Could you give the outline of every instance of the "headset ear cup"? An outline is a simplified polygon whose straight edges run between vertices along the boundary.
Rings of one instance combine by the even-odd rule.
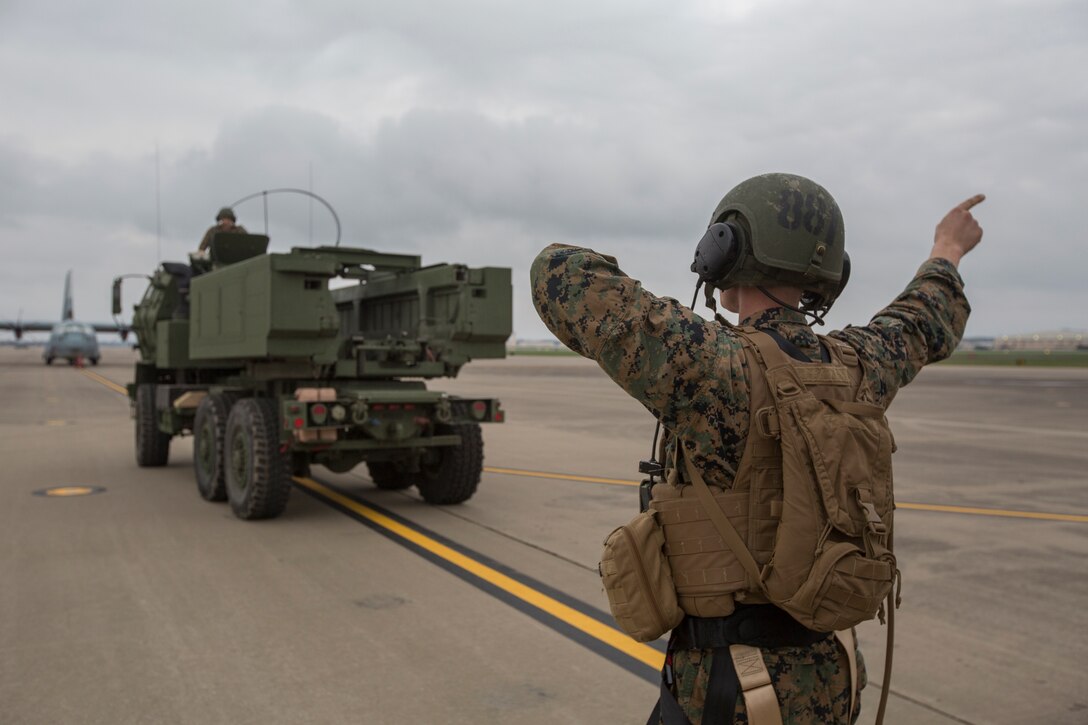
[[[690,270],[698,274],[701,282],[713,284],[727,274],[735,264],[740,252],[740,228],[730,222],[720,222],[711,225],[698,243]]]

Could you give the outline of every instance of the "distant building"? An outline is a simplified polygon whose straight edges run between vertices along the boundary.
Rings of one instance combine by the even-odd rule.
[[[1062,331],[1049,331],[1016,335],[1002,335],[993,339],[993,349],[998,350],[1070,351],[1075,350],[1088,350],[1088,332],[1082,331],[1060,330]]]

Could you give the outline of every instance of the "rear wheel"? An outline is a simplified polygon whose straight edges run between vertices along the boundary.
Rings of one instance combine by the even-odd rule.
[[[275,403],[266,399],[248,398],[235,403],[228,416],[224,444],[226,463],[226,492],[234,514],[244,520],[273,518],[281,514],[286,505],[291,490],[291,469],[289,457],[280,450],[278,421]]]
[[[442,435],[455,434],[460,435],[462,440],[459,446],[443,447],[430,452],[431,457],[421,462],[421,472],[416,484],[424,500],[432,504],[456,504],[468,500],[474,493],[479,483],[483,460],[483,444],[480,426],[475,423],[460,423],[436,426],[436,433]]]
[[[387,490],[400,490],[412,486],[412,474],[406,473],[401,465],[394,461],[373,461],[367,463],[371,479],[377,487]]]
[[[90,361],[93,366],[97,366],[99,363],[100,358],[98,357],[94,357],[90,358]]]
[[[50,366],[53,364],[54,358],[53,356],[49,356],[45,358],[45,364]]]
[[[155,386],[151,384],[142,384],[137,387],[136,396],[136,416],[135,431],[137,464],[142,467],[156,467],[166,465],[168,458],[171,435],[159,431],[155,406]]]
[[[227,394],[209,394],[201,401],[196,412],[193,433],[193,466],[198,490],[202,498],[209,501],[225,501],[227,497],[225,485],[225,466],[224,441],[227,421],[235,396]]]

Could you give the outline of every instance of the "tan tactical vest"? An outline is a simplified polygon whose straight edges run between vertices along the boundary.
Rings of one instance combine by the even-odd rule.
[[[786,355],[769,335],[749,327],[736,329],[743,341],[750,377],[750,425],[745,449],[732,488],[708,487],[723,516],[705,510],[699,500],[706,486],[696,468],[673,461],[665,482],[654,485],[650,506],[664,532],[665,549],[681,609],[690,616],[715,617],[731,615],[736,601],[777,604],[810,628],[825,632],[843,629],[874,617],[898,574],[889,544],[893,509],[891,459],[894,443],[882,408],[857,399],[864,374],[854,349],[832,338],[819,338],[830,354],[830,362],[799,362]]]

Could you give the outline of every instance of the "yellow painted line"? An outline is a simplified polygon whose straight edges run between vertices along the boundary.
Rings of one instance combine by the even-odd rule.
[[[572,481],[599,483],[628,486],[638,486],[639,482],[635,481],[557,473],[532,471],[516,469],[492,467],[484,467],[483,471],[499,474]]]
[[[109,388],[115,392],[125,395],[127,395],[127,389],[124,387],[100,375],[89,370],[84,369],[80,371],[89,378]]]
[[[896,502],[897,508],[993,517],[1017,518],[1082,523],[1088,523],[1088,515],[1036,512],[931,504]],[[491,473],[549,479],[601,483],[614,485],[639,486],[637,481],[593,477],[505,468],[485,467],[485,471]]]
[[[1021,511],[931,504],[905,503],[897,502],[897,508],[986,516],[1016,518],[1021,518],[1082,523],[1088,523],[1088,515],[1065,514]]]
[[[621,652],[657,670],[661,668],[664,657],[661,653],[646,645],[637,642],[616,629],[605,625],[566,605],[432,539],[425,535],[388,517],[309,478],[295,477],[295,482],[346,508],[391,532],[558,619]]]

